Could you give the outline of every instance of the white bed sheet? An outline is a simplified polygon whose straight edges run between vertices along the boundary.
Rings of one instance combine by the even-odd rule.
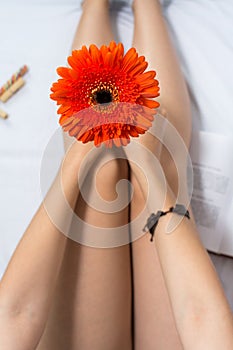
[[[0,211],[1,215],[0,228],[0,278],[3,273],[14,249],[41,201],[40,184],[40,162],[47,143],[57,128],[56,106],[48,97],[51,83],[57,78],[55,68],[65,63],[80,14],[78,0],[0,0],[0,32],[2,33],[0,41],[0,84],[4,83],[20,66],[27,63],[31,71],[25,76],[26,86],[4,105],[0,103],[0,108],[6,110],[10,116],[8,120],[0,120]],[[194,128],[229,135],[233,135],[233,101],[232,97],[233,85],[233,21],[233,0],[165,0],[164,5],[164,12],[182,63],[182,68],[188,83],[192,102]],[[233,309],[233,259],[211,255]],[[114,26],[119,40],[124,42],[126,48],[131,46],[133,19],[131,9],[124,7],[118,14]],[[51,158],[51,169],[56,167],[63,153],[62,139],[60,135],[53,148]]]

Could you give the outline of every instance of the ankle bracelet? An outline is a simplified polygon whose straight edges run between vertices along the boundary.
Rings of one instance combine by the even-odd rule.
[[[169,213],[175,213],[181,216],[184,216],[190,219],[190,215],[188,210],[186,209],[184,205],[180,204],[176,204],[175,207],[170,207],[170,209],[166,211],[158,211],[155,215],[153,212],[147,220],[147,222],[143,229],[144,232],[149,231],[151,235],[151,239],[150,240],[152,243],[154,236],[155,230],[158,224],[160,217],[164,216]]]

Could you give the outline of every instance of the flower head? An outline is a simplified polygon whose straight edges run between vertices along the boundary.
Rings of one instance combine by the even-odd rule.
[[[139,56],[133,47],[124,55],[124,46],[120,43],[111,42],[109,46],[102,45],[99,50],[95,45],[90,45],[89,49],[84,45],[81,50],[74,50],[68,58],[69,67],[59,67],[57,71],[61,78],[53,84],[50,97],[60,105],[58,112],[61,116],[59,121],[64,130],[69,132],[70,135],[85,143],[94,140],[95,145],[99,146],[103,141],[107,147],[125,145],[130,142],[130,136],[136,137],[143,133],[150,128],[155,112],[154,108],[158,108],[159,102],[150,99],[159,96],[159,89],[158,82],[155,78],[156,74],[155,71],[151,71],[145,72],[148,65],[144,56]]]

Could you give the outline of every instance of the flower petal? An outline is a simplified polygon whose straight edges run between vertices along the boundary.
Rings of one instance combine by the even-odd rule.
[[[138,57],[138,55],[135,49],[136,48],[133,48],[129,49],[123,59],[122,64],[122,68],[125,72],[129,67],[135,66],[133,65],[135,64]]]
[[[61,67],[57,68],[57,71],[58,75],[62,77],[63,78],[69,79],[70,77],[70,69],[66,67]]]
[[[93,45],[90,45],[89,51],[92,58],[93,62],[94,63],[98,64],[101,63],[101,54],[99,50],[96,45],[92,44]]]

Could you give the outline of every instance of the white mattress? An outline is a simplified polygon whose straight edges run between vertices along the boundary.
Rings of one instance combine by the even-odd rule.
[[[0,30],[1,34],[0,57],[0,86],[19,68],[26,63],[31,71],[25,76],[26,86],[4,105],[0,103],[0,108],[6,110],[10,116],[8,120],[0,120],[0,211],[1,215],[0,228],[0,276],[2,275],[14,249],[41,201],[40,184],[40,163],[46,145],[58,127],[55,103],[48,98],[51,83],[57,78],[55,68],[65,63],[80,14],[78,0],[0,0]],[[182,68],[188,83],[192,101],[194,128],[229,135],[233,135],[233,101],[232,97],[233,85],[233,20],[233,0],[165,0],[164,5],[164,12],[182,63]],[[233,259],[223,257],[213,256],[214,262],[233,309]],[[118,14],[118,23],[115,27],[118,39],[124,43],[127,48],[131,46],[133,19],[131,9],[124,7]],[[63,153],[62,140],[58,134],[57,142],[53,146],[50,165],[51,177]]]

